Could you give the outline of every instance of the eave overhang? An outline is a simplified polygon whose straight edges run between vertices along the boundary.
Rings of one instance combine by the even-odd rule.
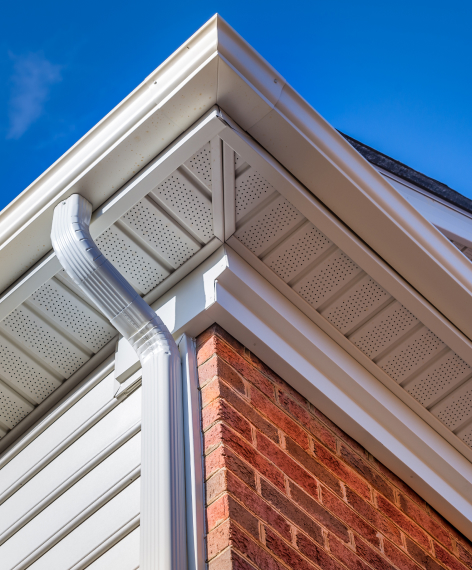
[[[0,289],[6,289],[35,263],[50,251],[49,231],[53,208],[61,199],[78,191],[98,208],[143,167],[197,120],[210,106],[218,105],[348,226],[387,263],[468,337],[472,339],[472,265],[430,224],[299,95],[286,83],[284,79],[231,28],[219,16],[215,16],[196,33],[123,101],[0,214],[0,264],[10,269],[0,277]]]

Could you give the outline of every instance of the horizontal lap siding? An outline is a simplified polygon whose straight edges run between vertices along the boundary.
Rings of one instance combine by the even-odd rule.
[[[287,570],[340,569],[367,570],[467,570],[472,568],[472,544],[443,519],[411,489],[301,396],[249,351],[215,324],[197,339],[199,380],[201,392],[205,456],[207,543],[209,570]]]
[[[92,388],[0,470],[0,556],[0,570],[28,568],[40,569],[45,568],[104,568],[103,564],[122,570],[134,570],[139,554],[139,496],[141,389],[137,390],[121,401],[114,399],[113,372]],[[119,554],[125,548],[126,554]]]

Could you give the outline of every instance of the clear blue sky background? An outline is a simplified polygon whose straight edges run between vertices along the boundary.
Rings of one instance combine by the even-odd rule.
[[[333,126],[369,145],[447,184],[472,199],[472,2],[400,0],[394,2],[352,1],[281,2],[262,0],[148,2],[86,0],[63,2],[29,0],[0,3],[0,209],[5,206],[105,115],[214,13],[218,12],[282,74]]]

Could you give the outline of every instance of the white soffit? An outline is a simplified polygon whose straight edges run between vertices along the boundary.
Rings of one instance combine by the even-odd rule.
[[[452,432],[468,445],[472,444],[472,387],[472,346],[469,340],[453,327],[403,280],[387,266],[263,150],[234,125],[219,133],[233,153],[235,198],[233,213],[229,211],[225,196],[226,226],[233,225],[236,232],[227,241],[240,255],[376,377],[413,409],[438,429],[437,417]],[[470,452],[451,434],[442,428],[442,433],[459,449],[470,458]]]

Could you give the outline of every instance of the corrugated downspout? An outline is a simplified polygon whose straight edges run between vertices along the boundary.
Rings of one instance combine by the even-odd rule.
[[[184,570],[186,564],[185,501],[181,377],[180,355],[175,341],[162,321],[98,249],[89,232],[92,207],[88,201],[78,194],[74,194],[55,208],[51,236],[54,251],[67,273],[109,319],[113,325],[130,343],[138,355],[142,365],[142,456],[141,479],[141,570]]]

